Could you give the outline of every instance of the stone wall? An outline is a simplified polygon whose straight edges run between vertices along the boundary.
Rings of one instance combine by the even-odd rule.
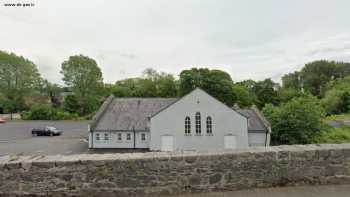
[[[341,184],[350,183],[350,144],[333,145],[287,146],[271,147],[266,149],[262,148],[256,148],[243,151],[221,153],[217,154],[209,153],[145,153],[89,155],[54,156],[6,156],[0,157],[0,196],[14,196],[18,195],[43,196],[47,195],[52,196],[141,196],[146,195],[150,196],[174,194],[190,192],[199,192],[246,189],[250,188],[308,184]]]

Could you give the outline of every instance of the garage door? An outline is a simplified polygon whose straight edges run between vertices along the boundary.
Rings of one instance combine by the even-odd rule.
[[[173,151],[173,136],[162,136],[161,139],[161,151]]]
[[[224,136],[224,143],[225,149],[236,149],[237,147],[237,137],[232,135],[233,136]]]

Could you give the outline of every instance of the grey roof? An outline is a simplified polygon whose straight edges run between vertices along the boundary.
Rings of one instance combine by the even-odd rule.
[[[248,130],[251,131],[268,131],[268,129],[270,126],[270,125],[259,111],[253,107],[252,108],[246,109],[236,109],[238,112],[248,117],[249,124],[248,125]]]
[[[95,120],[96,122],[93,129],[96,130],[149,130],[148,119],[155,113],[170,105],[178,100],[178,98],[112,98],[114,99],[104,106],[104,109],[101,109],[100,116],[99,118]]]

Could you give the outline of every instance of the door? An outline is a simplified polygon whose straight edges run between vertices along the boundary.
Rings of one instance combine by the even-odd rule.
[[[161,139],[161,151],[173,151],[173,136],[169,136],[171,135],[167,136],[162,136]]]
[[[233,135],[229,135],[231,136],[224,136],[224,145],[225,149],[236,149],[237,147],[237,137]]]

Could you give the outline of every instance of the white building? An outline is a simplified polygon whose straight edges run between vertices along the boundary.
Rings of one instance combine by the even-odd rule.
[[[198,88],[181,98],[119,98],[109,97],[102,106],[90,126],[89,141],[89,148],[117,148],[136,149],[141,148],[156,151],[191,150],[203,151],[231,149],[241,149],[250,146],[268,146],[270,141],[270,127],[268,123],[257,109],[234,109],[227,106],[208,94],[202,90]]]

